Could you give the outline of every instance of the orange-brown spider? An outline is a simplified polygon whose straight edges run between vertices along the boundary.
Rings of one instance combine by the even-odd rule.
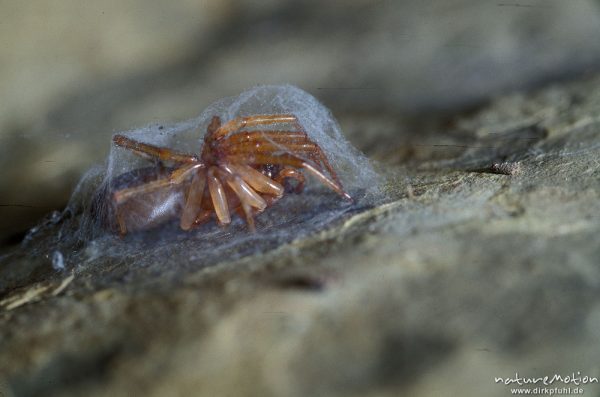
[[[303,190],[305,180],[301,169],[305,170],[345,199],[352,201],[351,196],[344,190],[340,181],[321,148],[309,138],[295,116],[291,114],[274,114],[236,118],[223,124],[218,116],[213,117],[208,127],[200,156],[180,152],[140,142],[121,135],[115,135],[112,140],[116,145],[127,149],[140,156],[159,162],[160,167],[139,169],[117,178],[133,180],[119,185],[118,181],[113,184],[111,199],[114,220],[121,236],[131,231],[149,228],[174,216],[179,217],[181,229],[188,230],[210,219],[214,212],[221,226],[231,223],[231,209],[243,216],[251,230],[255,231],[254,216],[282,197],[286,187],[290,190],[290,180],[297,181],[294,190],[298,193]],[[289,130],[259,129],[273,124],[287,124],[293,127]],[[171,167],[162,167],[162,162],[171,163]]]

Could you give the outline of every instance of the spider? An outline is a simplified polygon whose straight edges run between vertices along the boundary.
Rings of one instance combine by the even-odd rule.
[[[147,229],[174,217],[179,217],[181,230],[189,230],[209,220],[214,213],[219,224],[223,226],[230,224],[232,210],[244,218],[250,230],[255,231],[254,217],[281,198],[286,191],[302,192],[305,184],[304,170],[348,201],[352,202],[352,197],[344,190],[338,177],[321,148],[309,138],[294,114],[271,114],[236,118],[223,124],[218,116],[214,116],[208,126],[200,155],[184,153],[134,140],[122,135],[114,135],[113,143],[149,160],[157,162],[158,166],[138,169],[119,176],[111,184],[111,215],[121,236],[131,231]],[[287,124],[293,127],[289,130],[264,129],[275,124]],[[164,166],[164,162],[172,165],[168,167]]]

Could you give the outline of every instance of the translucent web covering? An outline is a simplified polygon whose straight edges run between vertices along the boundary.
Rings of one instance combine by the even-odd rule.
[[[219,116],[223,124],[236,118],[248,116],[282,114],[293,114],[309,138],[321,148],[344,188],[356,201],[351,205],[306,172],[307,182],[301,194],[286,193],[283,198],[256,217],[257,233],[251,233],[244,222],[234,214],[232,224],[224,228],[217,226],[214,217],[206,224],[187,232],[179,230],[177,217],[162,223],[148,231],[131,233],[121,240],[113,231],[107,230],[107,224],[113,221],[108,198],[111,193],[135,181],[140,170],[149,170],[146,179],[156,179],[157,166],[169,170],[178,165],[167,162],[159,166],[156,161],[136,155],[131,151],[113,144],[105,168],[95,167],[83,177],[63,215],[58,235],[54,235],[54,249],[82,253],[89,260],[104,256],[118,257],[141,249],[166,250],[171,253],[179,245],[191,241],[187,253],[188,259],[201,258],[208,265],[211,257],[224,259],[222,252],[226,247],[228,256],[234,257],[281,243],[322,228],[344,214],[372,204],[380,197],[380,179],[367,159],[347,142],[331,113],[311,95],[300,89],[289,85],[255,87],[235,97],[226,98],[211,104],[198,118],[170,125],[152,125],[119,134],[137,141],[199,156],[207,128],[213,116]],[[274,125],[249,127],[242,131],[295,131],[299,126],[283,123]],[[276,154],[289,153],[287,149],[266,136],[265,140],[281,147]],[[178,200],[184,200],[186,184],[182,189],[174,192]],[[30,244],[43,227],[39,227],[28,238]],[[300,158],[310,161],[309,154],[295,153]]]

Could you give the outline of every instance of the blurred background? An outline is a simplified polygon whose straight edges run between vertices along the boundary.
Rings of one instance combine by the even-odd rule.
[[[260,83],[291,83],[311,93],[332,109],[352,142],[374,159],[380,156],[383,145],[389,153],[402,153],[404,143],[419,135],[419,128],[409,129],[401,120],[426,120],[471,109],[504,92],[531,88],[551,80],[567,78],[594,70],[600,61],[600,1],[590,0],[356,0],[332,1],[302,0],[286,2],[241,0],[167,1],[120,0],[85,2],[74,0],[37,0],[0,2],[0,245],[14,244],[45,214],[64,207],[75,184],[88,167],[105,160],[113,133],[157,122],[178,121],[196,116],[212,101],[238,93]]]

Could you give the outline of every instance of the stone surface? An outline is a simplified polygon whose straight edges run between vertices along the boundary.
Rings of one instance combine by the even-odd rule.
[[[66,271],[53,270],[51,256],[62,220],[52,217],[28,245],[3,254],[0,264],[0,372],[5,395],[32,396],[220,395],[283,396],[509,395],[509,386],[494,383],[494,377],[569,375],[573,372],[598,377],[600,348],[600,118],[600,77],[592,76],[569,83],[555,84],[536,92],[502,96],[476,112],[423,122],[390,116],[355,115],[342,120],[342,129],[373,157],[386,175],[387,197],[371,206],[357,206],[330,221],[319,224],[320,206],[300,220],[317,226],[298,236],[259,236],[249,245],[239,243],[215,258],[194,241],[221,247],[225,240],[247,232],[235,226],[230,234],[192,235],[164,239],[131,253],[126,247],[144,243],[144,237],[112,242],[124,249],[124,256],[107,256],[93,244],[65,253]],[[336,206],[329,195],[304,196],[308,202]],[[582,386],[586,395],[600,392],[598,384]],[[270,212],[287,211],[285,205]]]

